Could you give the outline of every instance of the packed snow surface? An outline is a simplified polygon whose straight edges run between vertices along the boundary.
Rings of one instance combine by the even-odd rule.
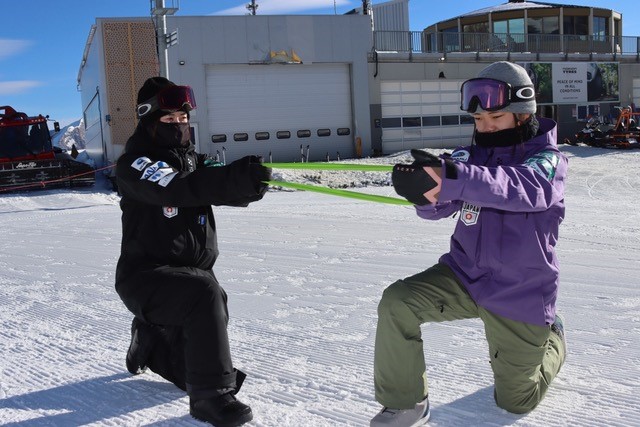
[[[365,426],[380,407],[373,398],[372,367],[377,304],[384,288],[394,281],[430,267],[447,248],[455,218],[433,222],[418,219],[412,207],[379,204],[307,192],[274,190],[248,208],[215,207],[221,254],[214,271],[229,296],[231,345],[235,365],[249,375],[238,397],[252,406],[255,418],[251,426]],[[114,275],[121,237],[119,197],[99,181],[95,188],[0,195],[0,396],[0,424],[12,426],[163,426],[204,425],[188,416],[188,399],[182,391],[151,372],[131,377],[124,364],[132,318],[114,291]],[[430,387],[433,426],[640,426],[640,219],[640,151],[616,151],[585,147],[562,146],[570,161],[566,200],[567,210],[558,246],[562,272],[558,308],[565,316],[569,352],[567,362],[539,407],[528,415],[513,415],[495,406],[489,357],[481,321],[473,320],[424,325],[423,334]],[[276,178],[343,187],[395,197],[387,173],[275,171]],[[409,158],[406,152],[395,156],[360,161],[392,163]]]

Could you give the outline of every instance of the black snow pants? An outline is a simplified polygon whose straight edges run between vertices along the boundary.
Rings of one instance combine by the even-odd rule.
[[[150,324],[153,328],[141,328],[142,340],[151,340],[152,351],[146,364],[150,369],[189,393],[190,397],[200,399],[214,396],[224,389],[239,389],[245,375],[232,366],[227,330],[228,319],[227,296],[212,272],[190,267],[161,266],[156,268],[138,271],[116,284],[116,290],[126,306],[138,319]]]

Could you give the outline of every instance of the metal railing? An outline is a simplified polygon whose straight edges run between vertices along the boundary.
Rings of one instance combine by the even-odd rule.
[[[531,34],[485,33],[455,33],[451,32],[429,33],[414,31],[374,31],[374,49],[378,51],[440,53],[461,52],[508,52],[517,53],[521,52],[544,53],[603,53],[627,55],[640,55],[640,37],[632,36],[597,36],[575,35]]]

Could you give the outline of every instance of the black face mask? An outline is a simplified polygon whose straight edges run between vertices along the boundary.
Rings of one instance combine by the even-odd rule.
[[[534,115],[526,122],[519,126],[494,132],[475,132],[474,137],[476,144],[483,147],[507,147],[523,143],[536,136],[539,128],[539,123]]]
[[[157,122],[155,128],[155,143],[160,146],[168,148],[181,147],[186,147],[189,145],[191,137],[189,123],[169,123]]]

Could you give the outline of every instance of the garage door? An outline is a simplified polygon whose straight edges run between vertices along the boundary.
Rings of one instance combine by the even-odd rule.
[[[433,81],[383,81],[381,85],[382,141],[383,153],[388,154],[414,148],[448,148],[469,143],[473,129],[472,122],[469,115],[460,110],[460,86],[463,81],[449,80],[437,80]]]
[[[234,65],[212,65],[207,67],[207,89],[208,119],[212,145],[211,153],[215,154],[224,150],[227,160],[250,154],[257,154],[276,161],[299,161],[303,155],[311,160],[334,159],[339,156],[350,158],[353,154],[353,130],[349,65],[343,64],[284,65],[279,64],[263,65],[238,64]]]

